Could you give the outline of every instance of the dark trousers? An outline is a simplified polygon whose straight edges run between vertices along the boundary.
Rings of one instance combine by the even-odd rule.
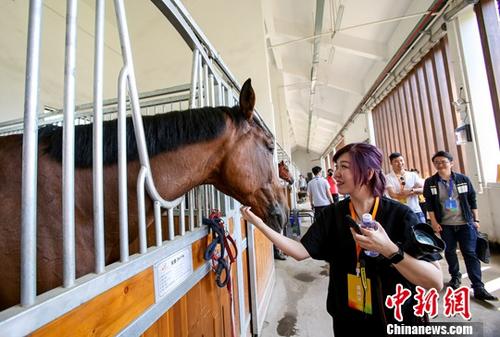
[[[335,204],[337,204],[339,201],[339,195],[338,193],[334,193],[333,195],[332,193],[332,197]]]
[[[442,228],[441,237],[446,244],[445,257],[448,264],[448,269],[452,278],[459,278],[461,277],[458,258],[456,253],[457,243],[458,243],[465,262],[467,272],[472,284],[472,288],[475,289],[485,287],[481,279],[481,264],[475,253],[476,248],[477,232],[474,224],[466,224],[464,225],[441,225]]]

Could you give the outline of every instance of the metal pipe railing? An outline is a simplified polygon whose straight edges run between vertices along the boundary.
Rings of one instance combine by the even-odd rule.
[[[173,208],[169,208],[168,211],[168,226],[169,240],[173,240],[175,236],[174,223],[174,215]]]
[[[95,57],[94,74],[94,95],[93,142],[93,194],[94,230],[95,272],[98,274],[104,272],[105,264],[104,222],[104,200],[103,177],[103,60],[104,38],[104,22],[105,8],[104,0],[96,0],[95,41]]]
[[[118,83],[118,129],[117,133],[118,151],[118,179],[119,201],[119,217],[120,239],[120,258],[121,262],[127,262],[129,258],[128,220],[128,208],[127,173],[126,122],[126,113],[125,109],[126,93],[126,88],[127,68],[123,67],[120,72]]]
[[[37,197],[37,148],[38,120],[37,115],[39,99],[39,93],[38,89],[39,81],[41,32],[42,0],[31,0],[29,10],[28,42],[27,47],[25,91],[24,111],[25,129],[23,137],[22,193],[21,238],[21,306],[30,306],[35,302],[36,292],[36,235],[37,221],[36,217]]]
[[[192,231],[193,231],[195,227],[194,218],[195,201],[194,196],[194,190],[192,190],[188,192],[189,213],[189,230]]]
[[[136,143],[141,164],[147,168],[146,181],[146,185],[148,192],[152,199],[160,202],[164,208],[176,207],[182,201],[182,197],[172,201],[165,201],[159,194],[156,189],[151,172],[143,126],[141,115],[134,69],[128,29],[125,10],[122,0],[115,0],[115,8],[117,16],[118,27],[122,51],[122,54],[124,65],[128,70],[127,76],[128,82],[129,96],[132,104],[132,116],[136,138]]]
[[[196,107],[196,95],[198,79],[198,65],[200,61],[200,56],[199,52],[196,48],[193,52],[192,65],[192,72],[191,81],[190,96],[189,107],[192,108]]]
[[[156,246],[161,248],[163,240],[162,235],[162,229],[161,210],[161,206],[159,202],[155,200],[154,205],[154,210],[155,226],[156,242]]]
[[[154,106],[169,100],[173,102],[188,101],[187,95],[150,101],[139,105],[139,99],[157,97],[153,94],[138,95],[123,0],[115,0],[115,6],[124,65],[119,74],[117,99],[103,101],[104,0],[97,0],[96,5],[95,30],[96,29],[93,103],[75,107],[75,87],[76,29],[77,1],[69,0],[67,10],[64,113],[63,185],[64,267],[64,286],[73,288],[46,294],[42,299],[42,308],[48,299],[63,297],[68,294],[74,295],[74,283],[78,288],[94,276],[88,275],[88,279],[75,280],[75,219],[74,152],[75,124],[93,122],[93,167],[94,197],[93,213],[95,241],[95,270],[98,278],[107,276],[106,270],[110,271],[114,266],[107,269],[105,265],[104,211],[103,120],[115,113],[118,123],[118,167],[120,262],[129,262],[127,160],[126,127],[127,110],[131,109],[141,166],[137,186],[138,217],[140,253],[147,253],[146,210],[146,189],[153,202],[157,246],[163,246],[162,223],[162,209],[167,208],[168,224],[168,240],[175,240],[174,206],[179,220],[178,235],[185,235],[187,225],[190,231],[202,226],[202,215],[209,215],[211,207],[221,207],[221,193],[212,186],[205,185],[189,192],[187,196],[188,208],[188,221],[186,221],[186,197],[182,196],[172,202],[163,200],[154,186],[145,140],[141,114],[141,108]],[[26,79],[25,118],[19,125],[25,124],[23,151],[22,278],[22,294],[21,303],[25,306],[33,305],[36,298],[36,201],[37,131],[39,124],[61,123],[60,111],[42,116],[37,116],[38,104],[40,38],[42,0],[32,0],[30,4],[30,20]],[[238,86],[221,61],[213,62],[214,53],[205,49],[206,44],[195,43],[201,48],[193,48],[192,82],[189,87],[179,87],[177,93],[190,89],[189,107],[214,106],[218,104],[234,105],[237,101],[235,93]],[[166,111],[163,107],[152,109],[154,113]],[[38,327],[49,321],[37,320]],[[58,315],[66,309],[57,309]],[[127,104],[127,92],[131,100]]]
[[[179,221],[179,235],[183,236],[184,234],[185,236],[185,197],[183,197],[183,199],[180,205],[179,206],[180,210]]]
[[[75,132],[74,128],[75,124],[74,119],[75,109],[76,57],[77,17],[77,0],[70,0],[67,2],[66,37],[65,81],[64,86],[64,111],[63,144],[63,164],[62,162],[63,186],[63,283],[64,287],[70,287],[74,284],[75,278],[75,265],[76,261],[75,246],[75,215],[74,184],[75,169],[74,164],[74,148]]]
[[[137,181],[137,192],[138,214],[138,221],[139,243],[139,250],[140,254],[146,253],[147,249],[147,238],[146,225],[145,192],[145,180],[147,175],[148,169],[144,166],[142,166],[139,173]]]

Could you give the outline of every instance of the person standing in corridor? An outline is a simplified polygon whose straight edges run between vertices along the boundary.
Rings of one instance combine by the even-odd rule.
[[[338,203],[339,199],[337,184],[333,176],[334,172],[333,169],[328,169],[327,174],[327,180],[330,186],[330,190],[332,197],[334,203]]]
[[[318,216],[322,209],[333,203],[333,199],[330,190],[330,186],[326,179],[321,176],[322,167],[316,166],[312,168],[313,175],[314,173],[314,178],[310,180],[308,184],[307,191],[311,205],[314,210],[314,217]]]
[[[414,293],[417,285],[426,289],[435,288],[439,291],[442,287],[442,273],[438,262],[439,254],[422,255],[417,258],[412,250],[415,244],[411,237],[411,230],[418,222],[416,215],[407,206],[383,196],[385,188],[385,178],[381,168],[382,154],[379,149],[372,145],[364,143],[354,143],[345,146],[336,153],[333,159],[336,165],[335,176],[340,193],[350,196],[323,209],[299,242],[281,235],[268,226],[247,207],[243,206],[241,210],[244,219],[254,224],[263,234],[288,255],[299,261],[310,257],[329,263],[329,283],[327,297],[327,309],[333,320],[333,329],[336,337],[363,335],[369,330],[372,336],[386,336],[388,324],[397,323],[393,310],[384,304],[387,296],[392,296],[399,285]],[[415,315],[413,307],[416,303],[415,298],[411,297],[401,306],[402,324],[409,325],[419,325],[426,324],[426,318]],[[359,234],[351,229],[347,215],[359,220],[365,213],[370,213],[377,224],[377,229],[359,228]],[[362,251],[365,250],[379,253],[378,257],[371,257]]]
[[[405,161],[403,155],[398,152],[394,152],[389,157],[390,163],[392,167],[392,171],[386,175],[386,180],[387,184],[386,188],[388,193],[391,198],[397,200],[411,208],[418,218],[420,223],[426,223],[426,219],[419,204],[419,200],[418,196],[423,193],[423,185],[424,181],[417,173],[405,170]]]
[[[476,193],[469,178],[464,175],[452,171],[453,163],[453,158],[450,153],[443,151],[438,151],[431,159],[437,171],[434,175],[425,180],[424,193],[428,213],[434,231],[440,234],[446,244],[445,255],[451,279],[447,285],[455,289],[461,286],[461,275],[456,251],[458,242],[464,260],[475,298],[481,300],[499,300],[486,290],[482,281],[481,268],[480,262],[476,254],[477,229],[479,225],[479,214],[476,201]]]

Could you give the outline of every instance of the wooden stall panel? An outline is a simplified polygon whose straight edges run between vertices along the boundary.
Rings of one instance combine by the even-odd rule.
[[[208,242],[209,238],[211,241],[211,235],[210,235],[201,239],[194,242],[193,241],[192,248],[193,266],[193,270],[195,270],[205,264],[204,254],[207,246],[208,246]]]
[[[229,293],[227,287],[219,288],[216,284],[215,273],[210,272],[159,319],[144,332],[143,337],[231,337],[231,305]],[[233,294],[235,321],[235,331],[240,332],[239,311],[239,292],[243,290],[244,296],[246,317],[250,314],[247,249],[241,253],[243,260],[244,273],[243,277],[244,281],[243,288],[239,289],[237,283],[237,272],[236,263],[231,266],[231,278],[233,289]],[[193,266],[195,270],[205,264],[204,253],[211,237],[210,235],[192,243]],[[234,219],[228,218],[229,229],[234,230]]]
[[[245,291],[244,294],[245,306],[244,304],[245,312],[245,316],[248,316],[250,313],[250,290],[249,275],[248,254],[247,255],[248,250],[244,250],[242,254],[243,262],[243,273],[244,287]]]
[[[65,337],[114,336],[136,318],[142,314],[145,310],[154,303],[153,269],[149,268],[73,310],[65,315],[34,332],[31,336],[35,337],[52,336]]]
[[[257,298],[260,304],[263,299],[266,288],[273,270],[274,264],[272,250],[272,244],[259,230],[255,230],[255,259],[257,279]]]
[[[209,273],[158,320],[153,324],[144,333],[142,337],[231,337],[231,323],[229,294],[226,288],[218,288],[215,283],[215,278],[214,273]],[[238,312],[236,307],[235,315],[236,319],[235,325],[237,331],[239,331]],[[237,306],[237,290],[234,295],[235,299],[235,306]],[[236,271],[233,269],[232,277],[236,277]]]

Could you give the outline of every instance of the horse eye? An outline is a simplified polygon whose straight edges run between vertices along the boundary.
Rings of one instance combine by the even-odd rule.
[[[271,152],[274,151],[275,147],[273,142],[271,142],[267,144],[267,147]]]

